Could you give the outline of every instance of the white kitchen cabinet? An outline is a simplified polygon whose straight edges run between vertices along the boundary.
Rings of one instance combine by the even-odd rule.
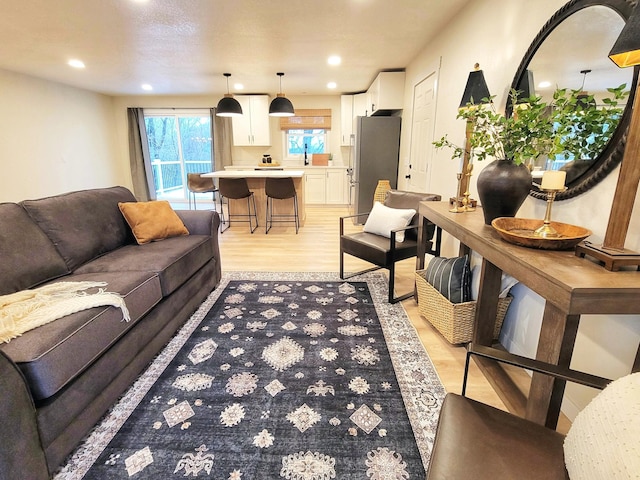
[[[370,115],[377,115],[386,114],[390,111],[400,110],[403,108],[404,96],[405,72],[380,72],[367,91],[367,109]]]
[[[305,173],[305,204],[326,204],[326,169],[317,169],[317,171],[309,172],[308,169]]]
[[[364,93],[349,95],[341,95],[341,146],[350,146],[350,137],[356,130],[356,118],[359,116],[367,116],[367,95],[365,91]]]
[[[305,170],[305,176],[306,180],[305,187],[305,196],[306,204],[348,204],[348,185],[346,172],[345,168],[338,167],[332,168],[312,167]]]
[[[238,117],[232,117],[233,139],[235,146],[271,146],[269,119],[268,113],[269,105],[269,99],[268,95],[237,95],[233,97],[240,103],[243,111],[243,115]]]
[[[348,187],[346,169],[342,168],[327,168],[326,177],[326,204],[348,204]]]
[[[350,137],[353,132],[354,116],[354,111],[353,107],[354,101],[354,95],[341,95],[341,146],[350,146]]]

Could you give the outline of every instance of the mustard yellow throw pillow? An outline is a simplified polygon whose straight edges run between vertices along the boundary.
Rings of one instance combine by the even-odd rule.
[[[188,235],[189,233],[186,227],[167,201],[151,201],[147,202],[119,202],[118,206],[128,224],[132,230],[138,244],[143,244],[175,236]]]

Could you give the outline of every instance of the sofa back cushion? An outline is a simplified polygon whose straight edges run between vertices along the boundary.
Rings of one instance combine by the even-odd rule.
[[[13,203],[2,203],[0,207],[0,221],[3,226],[0,230],[0,295],[8,294],[33,287],[44,282],[67,274],[69,271],[63,259],[59,254],[51,241],[31,219],[27,213],[20,205]]]
[[[118,207],[118,202],[131,202],[136,200],[132,193],[124,187],[111,187],[107,188],[78,191],[41,199],[23,201],[22,204],[31,217],[51,240],[71,271],[90,260],[132,241],[130,230]]]

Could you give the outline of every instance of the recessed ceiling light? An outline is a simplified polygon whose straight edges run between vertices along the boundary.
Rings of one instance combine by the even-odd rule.
[[[538,85],[539,88],[547,88],[551,86],[551,82],[547,81],[542,81],[544,82],[540,82]]]
[[[71,59],[68,61],[68,65],[74,68],[79,69],[83,69],[85,68],[85,64],[81,60],[75,59]]]
[[[330,82],[327,84],[327,88],[331,89],[335,89],[337,86],[336,82]]]
[[[341,57],[337,55],[333,55],[328,58],[328,64],[333,65],[339,65],[341,62]]]
[[[142,83],[141,88],[146,91],[150,91],[154,89],[153,88],[150,84],[143,84]]]
[[[235,83],[234,86],[234,90],[242,90],[244,89],[244,85],[240,83]]]

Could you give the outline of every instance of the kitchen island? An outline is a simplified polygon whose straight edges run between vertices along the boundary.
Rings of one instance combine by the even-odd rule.
[[[298,210],[300,221],[300,226],[303,226],[306,218],[305,205],[305,172],[302,170],[290,170],[261,168],[256,170],[224,170],[201,174],[202,177],[214,178],[245,178],[250,191],[254,192],[255,199],[258,218],[258,223],[261,228],[265,227],[266,207],[265,178],[273,178],[292,177],[298,198]],[[274,214],[289,214],[293,213],[293,199],[273,201],[273,210]],[[231,207],[234,214],[247,214],[247,204],[243,201],[231,200]]]

